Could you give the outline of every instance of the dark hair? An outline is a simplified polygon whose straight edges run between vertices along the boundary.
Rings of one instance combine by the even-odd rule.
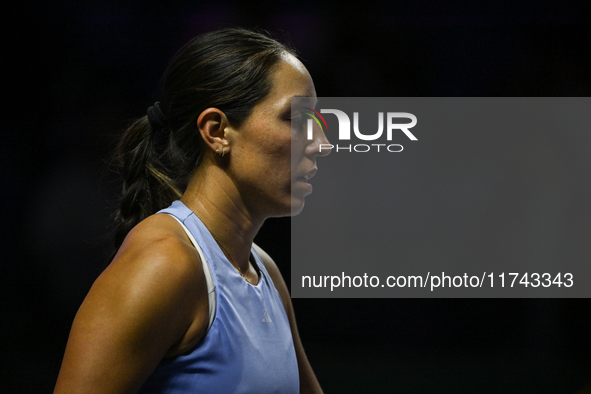
[[[116,155],[124,182],[121,203],[116,216],[118,223],[115,234],[115,247],[118,249],[129,231],[142,220],[180,198],[190,175],[200,162],[204,143],[197,127],[197,118],[204,109],[214,107],[224,112],[230,122],[238,125],[249,116],[254,106],[269,94],[271,87],[271,72],[284,52],[295,54],[292,49],[263,34],[243,29],[232,28],[206,33],[195,38],[182,47],[173,59],[164,74],[162,82],[162,92],[158,111],[162,118],[157,122],[145,116],[135,121],[125,132],[118,146]]]

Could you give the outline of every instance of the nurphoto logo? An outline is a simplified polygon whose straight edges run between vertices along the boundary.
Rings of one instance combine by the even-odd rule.
[[[413,128],[417,123],[417,117],[411,113],[403,112],[387,112],[384,117],[384,112],[378,112],[378,129],[375,133],[366,134],[361,132],[359,126],[359,112],[353,112],[353,132],[356,138],[363,141],[375,141],[381,138],[384,133],[384,123],[386,123],[386,141],[392,141],[394,132],[401,131],[412,141],[418,140],[415,136],[409,129]],[[308,107],[303,107],[302,113],[310,117],[307,121],[307,138],[312,141],[313,137],[314,121],[326,135],[328,131],[328,126],[326,121],[322,114],[331,114],[335,115],[338,122],[338,141],[351,141],[351,122],[349,116],[343,111],[336,109],[320,109],[320,112]],[[319,144],[319,151],[336,149],[336,153],[340,151],[355,152],[383,151],[392,152],[402,152],[403,148],[402,144],[395,144],[377,143],[365,144],[335,144]],[[398,119],[405,119],[411,121],[408,123],[394,123]]]

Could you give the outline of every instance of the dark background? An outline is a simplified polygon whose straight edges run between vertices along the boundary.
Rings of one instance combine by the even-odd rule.
[[[166,64],[180,46],[199,33],[226,26],[260,27],[271,31],[280,39],[287,36],[312,74],[319,96],[589,96],[591,91],[590,30],[587,21],[591,7],[582,3],[490,1],[477,3],[416,1],[407,3],[261,2],[118,2],[110,0],[98,2],[27,3],[7,18],[3,49],[4,95],[0,173],[2,216],[0,256],[3,300],[0,392],[25,393],[50,392],[55,382],[73,315],[110,254],[110,215],[117,201],[120,183],[107,164],[117,137],[132,118],[143,116],[148,106],[158,99],[157,84]],[[591,393],[589,320],[591,308],[590,300],[516,299],[295,299],[294,303],[300,330],[309,358],[326,392],[481,393]],[[276,259],[289,284],[289,219],[271,219],[256,240]]]

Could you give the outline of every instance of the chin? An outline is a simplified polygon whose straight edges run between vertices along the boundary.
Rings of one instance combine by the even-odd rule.
[[[298,200],[296,200],[292,199],[291,208],[291,212],[290,216],[296,216],[300,214],[303,211],[305,203],[304,199]]]

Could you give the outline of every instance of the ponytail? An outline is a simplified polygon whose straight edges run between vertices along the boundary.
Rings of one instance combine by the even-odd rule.
[[[181,197],[181,193],[176,182],[167,174],[159,155],[156,134],[146,115],[133,123],[125,132],[117,148],[117,156],[119,160],[120,170],[123,180],[123,191],[120,205],[117,215],[118,224],[115,233],[115,248],[119,248],[129,231],[142,220],[169,205],[173,201]]]

